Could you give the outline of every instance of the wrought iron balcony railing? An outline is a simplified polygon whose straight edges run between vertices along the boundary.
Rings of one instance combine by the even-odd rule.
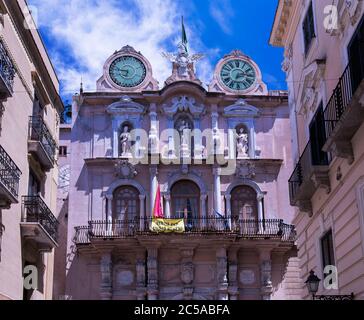
[[[18,198],[19,183],[21,172],[17,166],[11,158],[3,148],[4,147],[0,146],[0,182],[10,193],[14,198]]]
[[[364,78],[364,67],[357,68],[350,62],[346,68],[344,72],[340,78],[338,83],[330,99],[324,112],[325,121],[327,138],[330,137],[336,126],[350,105],[353,97],[361,82]]]
[[[235,217],[229,218],[216,218],[211,217],[204,219],[200,218],[184,219],[185,230],[182,234],[191,235],[206,235],[213,234],[217,235],[222,234],[230,235],[245,238],[265,239],[270,238],[279,239],[285,242],[291,242],[295,241],[296,235],[295,227],[284,223],[283,220],[276,219],[264,220],[241,220]],[[150,230],[152,220],[150,218],[140,219],[136,218],[128,221],[114,221],[110,222],[104,221],[90,221],[88,226],[75,227],[76,232],[74,240],[76,244],[88,244],[93,239],[122,239],[145,235],[156,235],[157,233]]]
[[[56,142],[53,138],[42,117],[40,116],[31,116],[29,122],[29,139],[33,141],[37,141],[41,144],[50,160],[54,163],[55,161],[57,146]]]
[[[39,223],[54,241],[57,242],[58,231],[58,227],[59,223],[51,211],[42,199],[38,196],[23,196],[22,203],[23,222],[28,223]]]
[[[16,71],[14,66],[8,54],[2,41],[0,41],[0,69],[1,87],[7,91],[6,94],[8,95],[12,95],[13,91],[14,80]]]
[[[301,200],[310,200],[311,197],[315,190],[315,188],[311,180],[312,175],[316,172],[317,168],[324,167],[328,166],[330,160],[328,154],[314,148],[312,143],[313,142],[309,141],[300,158],[289,180],[289,192],[291,205],[295,205],[297,198],[301,191],[303,191],[304,195]],[[307,182],[311,185],[303,187],[304,182]],[[299,190],[304,189],[306,190]]]

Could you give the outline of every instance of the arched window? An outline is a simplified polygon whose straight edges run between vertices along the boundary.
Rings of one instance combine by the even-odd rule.
[[[197,224],[197,219],[199,216],[199,209],[200,191],[198,186],[194,183],[190,181],[184,180],[178,182],[173,186],[171,190],[172,206],[172,218],[182,218],[187,219],[187,225],[193,225]]]
[[[252,188],[248,186],[241,186],[234,188],[231,194],[232,208],[232,213],[233,219],[238,220],[253,220],[251,219],[258,220],[258,211],[257,195],[256,191]]]
[[[120,221],[131,221],[135,220],[139,213],[139,193],[137,189],[133,187],[129,186],[123,186],[115,190],[113,198],[113,219]]]

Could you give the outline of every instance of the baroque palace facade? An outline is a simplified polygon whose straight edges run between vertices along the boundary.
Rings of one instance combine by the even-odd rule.
[[[291,223],[294,211],[289,205],[287,180],[293,169],[288,101],[286,92],[268,91],[258,66],[252,59],[239,51],[234,51],[222,58],[216,67],[211,84],[206,89],[195,75],[195,65],[202,55],[189,53],[185,41],[181,42],[176,53],[163,55],[172,63],[172,73],[161,90],[152,73],[152,66],[142,54],[128,45],[115,52],[105,63],[102,76],[97,82],[97,92],[81,92],[73,97],[71,121],[61,129],[62,166],[60,170],[59,211],[67,226],[67,243],[60,244],[59,262],[65,261],[65,274],[56,273],[56,298],[77,299],[136,299],[140,300],[173,299],[199,300],[214,299],[296,299],[300,297],[302,285],[299,279],[295,228]],[[159,230],[152,229],[154,204],[159,190],[163,209],[163,223]],[[179,221],[179,230],[174,224]]]
[[[53,288],[54,249],[58,244],[58,222],[55,216],[56,208],[58,168],[57,163],[57,147],[60,119],[59,114],[63,113],[63,105],[59,95],[59,82],[40,36],[36,28],[25,0],[13,0],[11,1],[0,1],[0,300],[52,299]],[[32,276],[28,281],[22,277]]]
[[[320,0],[288,1],[280,0],[278,6],[270,41],[273,46],[285,47],[285,58],[282,66],[287,75],[295,167],[289,180],[290,200],[296,211],[293,223],[297,226],[298,249],[302,282],[306,280],[312,270],[321,280],[318,293],[324,295],[348,295],[353,293],[356,299],[364,299],[364,106],[364,0],[342,1]],[[303,290],[304,298],[310,298],[308,290]],[[330,281],[323,282],[326,277]]]

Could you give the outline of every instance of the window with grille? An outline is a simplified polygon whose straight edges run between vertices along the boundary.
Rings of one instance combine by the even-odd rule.
[[[133,187],[125,186],[119,188],[115,191],[113,199],[114,205],[113,211],[114,213],[114,219],[120,221],[132,221],[136,219],[138,215],[139,211],[139,194],[138,190]]]
[[[242,186],[235,188],[232,192],[231,196],[232,206],[232,215],[234,219],[245,220],[254,220],[258,219],[257,208],[257,195],[256,191],[252,188],[248,186]]]
[[[192,182],[188,181],[180,181],[175,184],[171,189],[172,203],[172,218],[187,218],[192,225],[199,216],[199,209],[200,191],[198,186]]]
[[[313,5],[311,0],[311,2],[303,22],[303,31],[305,50],[305,54],[307,54],[310,48],[313,39],[316,37],[315,32],[314,18]]]

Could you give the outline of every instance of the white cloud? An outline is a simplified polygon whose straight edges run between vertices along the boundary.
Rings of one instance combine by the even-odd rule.
[[[228,34],[232,34],[232,29],[230,20],[233,16],[234,18],[234,13],[230,0],[211,0],[210,5],[210,13],[216,22],[220,27],[224,33]]]
[[[74,0],[70,1],[60,0],[30,0],[29,3],[37,8],[39,26],[43,27],[48,36],[54,41],[54,46],[50,51],[65,93],[73,93],[77,91],[82,75],[85,90],[96,90],[96,81],[102,74],[102,67],[107,58],[115,51],[128,44],[132,46],[139,51],[151,62],[154,75],[162,87],[164,82],[171,73],[171,64],[160,55],[162,51],[175,50],[171,46],[174,40],[180,37],[180,11],[175,0],[126,0],[122,1],[114,0]],[[199,39],[198,34],[193,29],[188,29],[191,47],[197,51],[207,51],[202,42],[197,40],[195,45],[194,40]],[[203,70],[212,70],[210,60],[205,60]],[[211,80],[212,74],[208,76],[204,71],[201,80],[206,81]],[[68,53],[62,56],[62,52]]]

